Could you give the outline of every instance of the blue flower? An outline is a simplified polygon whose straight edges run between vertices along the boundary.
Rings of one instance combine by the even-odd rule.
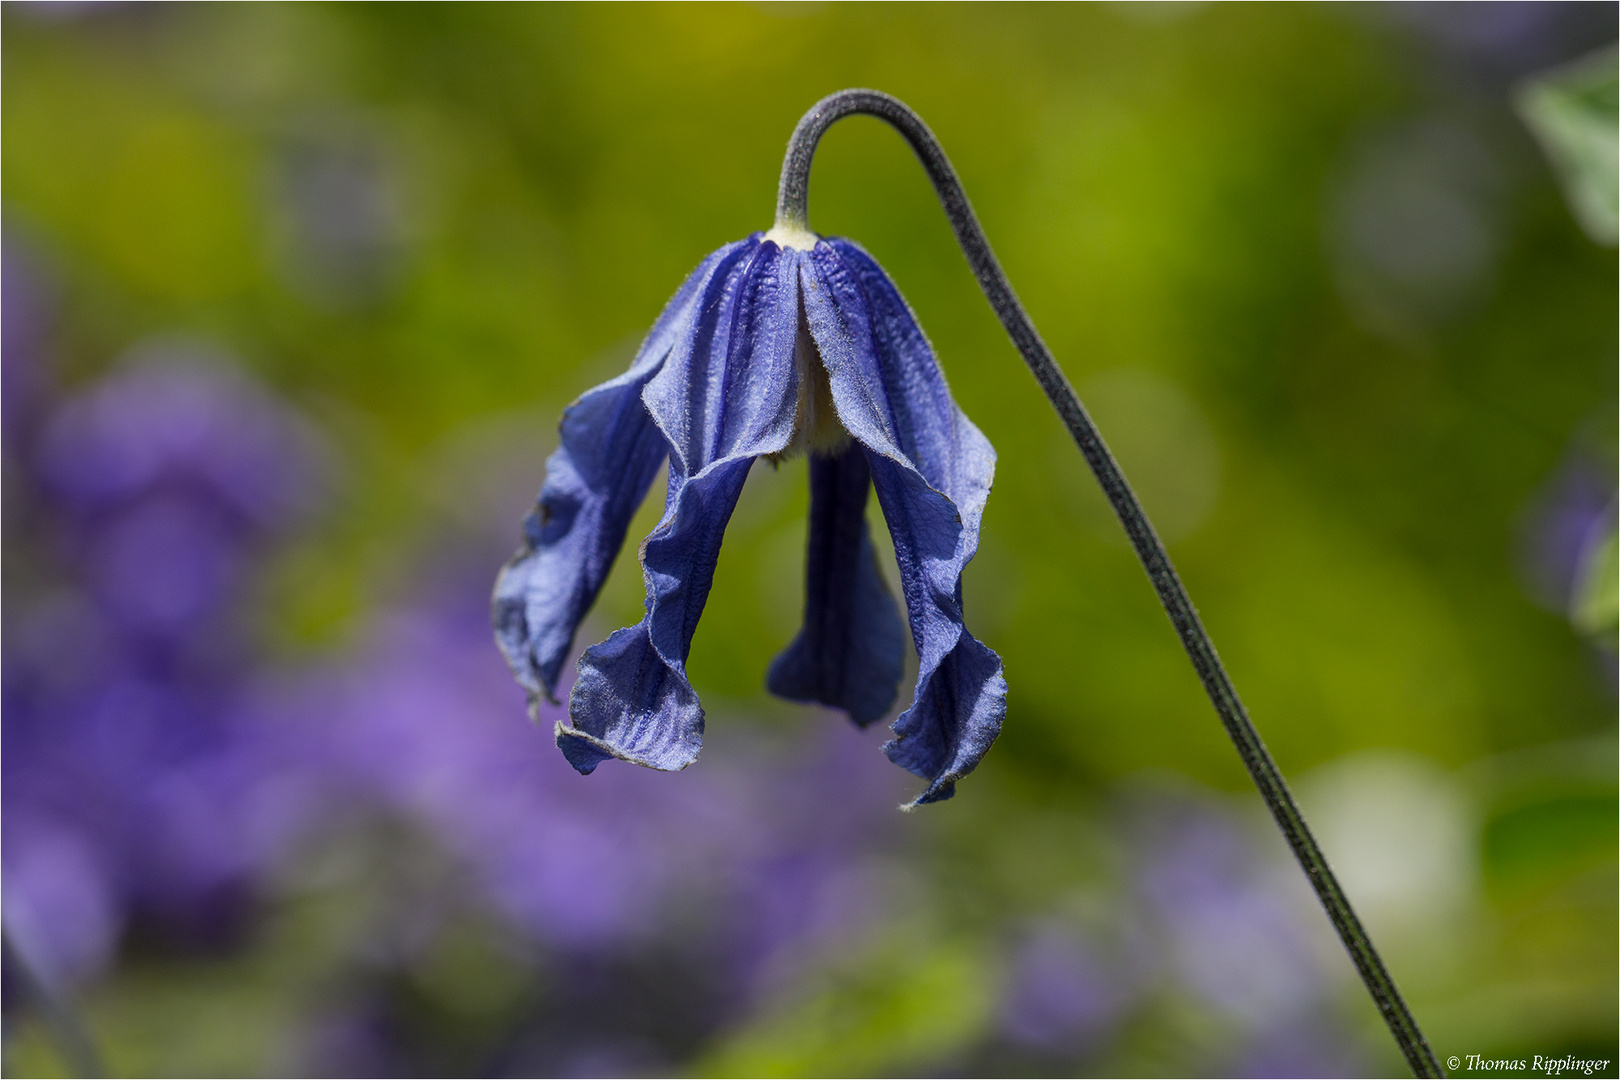
[[[667,456],[668,490],[663,518],[641,546],[647,615],[584,652],[570,698],[570,725],[557,724],[557,745],[581,774],[611,756],[666,771],[683,768],[699,756],[705,716],[685,669],[690,643],[710,589],[723,533],[754,461],[809,451],[811,502],[804,628],[769,668],[768,687],[779,696],[841,709],[863,727],[889,712],[902,674],[903,634],[899,613],[878,569],[863,512],[874,487],[894,543],[919,669],[912,705],[895,720],[887,757],[930,782],[916,803],[945,800],[995,740],[1006,708],[1002,664],[962,624],[961,573],[976,551],[980,520],[994,472],[994,450],[953,401],[931,349],[899,291],[873,259],[853,242],[776,229],[727,246],[706,258],[671,300],[626,373],[586,393],[567,409],[536,507],[524,522],[524,545],[497,580],[493,606],[497,639],[520,683],[552,701],[577,628],[608,575],[634,512]]]

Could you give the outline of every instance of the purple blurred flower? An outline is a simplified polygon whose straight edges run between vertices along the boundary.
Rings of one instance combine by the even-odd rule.
[[[1136,887],[1151,934],[1163,951],[1162,969],[1178,988],[1219,1013],[1241,1045],[1230,1065],[1234,1076],[1305,1076],[1354,1074],[1360,1065],[1335,1010],[1335,986],[1313,937],[1307,920],[1320,914],[1277,886],[1277,880],[1249,832],[1215,806],[1171,798],[1150,809],[1138,838],[1144,855],[1136,872]]]
[[[218,505],[242,529],[280,526],[319,499],[319,457],[313,433],[305,423],[227,363],[191,346],[159,343],[139,350],[116,372],[58,409],[43,434],[36,466],[54,494],[69,511],[87,516],[102,515],[167,492]]]
[[[1108,962],[1100,950],[1072,928],[1054,920],[1030,928],[1015,954],[1001,1008],[1001,1031],[1018,1046],[1046,1052],[1077,1053],[1115,1023],[1134,992],[1135,974],[1121,964]]]
[[[536,740],[518,705],[523,697],[488,644],[484,612],[465,603],[466,590],[454,589],[384,617],[362,653],[334,673],[334,723],[339,757],[358,782],[349,790],[360,803],[390,807],[425,826],[468,870],[490,901],[529,936],[560,949],[610,948],[665,932],[690,913],[708,911],[687,933],[711,934],[720,912],[728,912],[722,940],[735,974],[744,980],[782,946],[865,918],[849,911],[852,877],[885,835],[877,826],[900,796],[887,771],[868,760],[857,732],[842,732],[823,753],[801,747],[773,763],[756,751],[721,755],[698,772],[695,783],[674,784],[659,775],[630,769],[588,783]]]
[[[463,860],[498,906],[533,936],[555,944],[588,943],[628,935],[649,916],[668,866],[667,855],[648,833],[658,822],[628,811],[649,793],[620,783],[613,792],[563,790],[578,779],[551,755],[538,753],[529,727],[516,707],[522,698],[489,650],[481,617],[472,625],[429,609],[385,615],[364,652],[337,673],[335,727],[339,758],[363,786],[355,790],[363,800],[394,808],[428,827],[449,851]],[[600,801],[605,797],[625,801],[619,813]]]
[[[20,437],[31,431],[33,415],[48,394],[50,380],[41,352],[52,309],[49,288],[32,248],[8,234],[0,244],[0,425],[8,447],[17,445]]]
[[[34,452],[23,455],[42,497],[34,512],[56,544],[34,558],[56,568],[57,580],[34,597],[7,603],[4,656],[4,780],[5,918],[24,950],[65,974],[87,974],[102,963],[126,920],[147,917],[187,940],[209,941],[232,931],[252,878],[277,851],[297,815],[285,777],[306,766],[305,750],[253,708],[252,663],[231,622],[243,596],[243,571],[275,529],[285,525],[320,486],[314,438],[300,419],[241,374],[178,351],[153,348],[45,415]]]
[[[1338,1025],[1319,1017],[1289,1016],[1252,1036],[1237,1058],[1231,1075],[1260,1078],[1274,1077],[1283,1078],[1338,1077],[1365,1075],[1366,1064],[1354,1047],[1354,1039]]]
[[[66,975],[90,975],[107,963],[126,925],[139,921],[186,941],[213,941],[241,924],[242,904],[297,837],[381,815],[413,823],[467,872],[454,889],[503,915],[511,926],[561,956],[605,958],[672,941],[705,942],[701,967],[722,1003],[745,1001],[763,972],[792,949],[864,926],[880,911],[873,862],[901,791],[857,731],[840,729],[818,748],[730,748],[703,765],[692,784],[631,770],[587,782],[537,742],[516,706],[523,697],[488,644],[487,616],[474,586],[430,569],[414,602],[384,613],[356,654],[312,671],[273,673],[234,632],[250,567],[318,490],[320,457],[304,424],[244,376],[182,356],[147,353],[48,413],[31,455],[60,582],[34,602],[8,604],[4,659],[6,923],[32,956]]]
[[[1148,916],[1160,925],[1160,937],[1168,943],[1167,967],[1182,985],[1232,1018],[1250,1027],[1308,1011],[1325,997],[1329,988],[1309,937],[1293,905],[1276,891],[1246,833],[1211,810],[1171,803],[1157,809],[1148,829],[1136,882]]]
[[[120,903],[88,838],[76,830],[59,826],[48,817],[30,818],[27,811],[8,805],[0,856],[5,882],[5,929],[36,971],[52,985],[99,970],[109,962],[123,921]]]
[[[1209,1014],[1218,1037],[1197,1051],[1208,1061],[1228,1057],[1234,1075],[1315,1075],[1356,1069],[1350,1042],[1335,1015],[1337,988],[1325,967],[1309,921],[1314,912],[1278,888],[1273,866],[1262,858],[1253,837],[1214,802],[1164,792],[1133,796],[1122,838],[1125,873],[1111,904],[1090,904],[1086,921],[1051,915],[1025,926],[1010,954],[997,1028],[1014,1055],[1003,1068],[1028,1068],[1027,1059],[1105,1061],[1114,1034],[1151,1016],[1166,1004],[1180,1012],[1190,1004]]]
[[[160,496],[139,502],[107,522],[90,540],[85,553],[89,583],[97,596],[121,622],[133,627],[172,634],[201,623],[232,595],[243,571],[244,553],[232,522],[215,506],[182,497]]]
[[[1523,519],[1521,569],[1532,598],[1547,609],[1567,615],[1589,550],[1614,519],[1615,487],[1611,469],[1605,469],[1580,449],[1573,452],[1532,499]]]
[[[1525,0],[1502,2],[1425,2],[1394,5],[1382,10],[1386,17],[1412,25],[1435,39],[1445,49],[1471,61],[1481,75],[1504,84],[1529,73],[1578,56],[1614,40],[1614,13],[1602,5],[1573,3],[1538,3]]]

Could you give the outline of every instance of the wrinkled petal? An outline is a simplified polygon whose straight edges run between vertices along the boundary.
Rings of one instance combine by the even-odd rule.
[[[809,465],[811,492],[804,625],[796,640],[771,664],[766,685],[772,693],[790,700],[818,703],[845,710],[862,727],[884,716],[893,703],[903,671],[903,629],[896,604],[881,576],[864,514],[871,482],[864,449],[854,442],[836,456],[812,455]]]
[[[547,461],[546,479],[533,511],[524,519],[524,545],[498,576],[492,603],[496,639],[520,684],[535,698],[540,692],[553,701],[561,666],[571,648],[578,625],[593,604],[621,548],[628,525],[664,460],[669,446],[642,401],[643,390],[663,366],[672,350],[691,340],[699,320],[699,308],[717,280],[724,280],[744,255],[745,241],[714,252],[693,272],[665,308],[628,372],[584,394],[566,410],[560,426],[560,445]]]
[[[684,670],[690,643],[710,589],[722,537],[753,459],[785,449],[793,435],[798,379],[793,360],[801,254],[755,237],[745,242],[729,272],[713,276],[700,300],[693,334],[679,343],[642,392],[643,403],[670,446],[670,481],[664,517],[641,548],[648,614],[637,626],[622,630],[583,655],[570,703],[571,728],[558,724],[557,741],[575,768],[585,773],[610,756],[671,771],[694,761],[702,742],[703,712]]]
[[[952,400],[933,353],[905,302],[876,263],[847,239],[818,243],[803,272],[805,307],[812,334],[826,365],[839,418],[866,451],[873,481],[894,543],[920,668],[912,706],[892,724],[897,737],[883,748],[890,759],[930,782],[913,805],[950,798],[956,781],[973,769],[998,735],[1005,712],[1005,683],[999,658],[969,634],[962,623],[960,575],[976,550],[980,520],[993,476],[995,451]]]

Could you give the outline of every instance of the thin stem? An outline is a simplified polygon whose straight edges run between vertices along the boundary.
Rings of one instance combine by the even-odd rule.
[[[929,175],[966,258],[988,300],[1093,471],[1124,528],[1239,755],[1323,905],[1373,999],[1416,1077],[1441,1077],[1445,1075],[1318,846],[1277,767],[1248,716],[1163,545],[1091,419],[1021,305],[991,249],[954,170],[934,135],[916,113],[892,96],[873,90],[849,89],[825,97],[804,115],[791,137],[782,170],[777,207],[777,225],[808,231],[808,180],[814,153],[821,136],[837,120],[853,114],[871,115],[887,122],[907,140]]]
[[[0,950],[7,973],[18,979],[23,997],[33,1004],[54,1041],[71,1075],[83,1077],[105,1076],[100,1056],[94,1042],[70,1001],[46,979],[14,942],[9,931],[0,931]]]

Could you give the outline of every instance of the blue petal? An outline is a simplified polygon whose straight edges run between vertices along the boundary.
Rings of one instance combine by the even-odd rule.
[[[854,442],[836,456],[813,455],[809,463],[811,492],[804,626],[795,641],[772,663],[766,683],[771,692],[791,700],[819,703],[844,710],[862,727],[884,716],[894,701],[902,674],[904,653],[903,630],[896,604],[880,574],[864,514],[871,482],[864,449]]]
[[[873,481],[894,543],[920,668],[913,703],[892,725],[897,737],[884,747],[890,759],[930,782],[913,805],[950,798],[955,782],[974,768],[998,734],[1005,714],[1005,683],[999,658],[965,631],[961,608],[961,573],[976,550],[980,520],[994,473],[994,449],[953,402],[934,356],[903,298],[869,255],[845,239],[817,244],[803,273],[806,315],[826,367],[840,420],[866,450]]]
[[[681,286],[649,333],[628,372],[584,394],[565,411],[560,427],[560,445],[548,460],[546,478],[535,507],[524,521],[524,546],[502,570],[496,582],[492,607],[497,641],[518,680],[534,699],[541,693],[554,702],[559,673],[581,621],[594,602],[620,550],[628,525],[668,452],[667,443],[641,401],[642,392],[673,350],[692,337],[700,303],[716,278],[724,278],[745,254],[742,242],[712,253]]]
[[[710,590],[723,533],[754,458],[786,449],[793,435],[798,379],[793,360],[801,253],[753,237],[738,250],[744,257],[710,280],[698,305],[694,332],[679,344],[642,392],[642,401],[670,446],[670,481],[664,517],[642,546],[647,614],[637,626],[620,631],[584,654],[570,704],[571,727],[557,726],[557,741],[576,768],[587,773],[608,755],[670,771],[693,762],[701,746],[704,715],[684,669],[690,642]]]

